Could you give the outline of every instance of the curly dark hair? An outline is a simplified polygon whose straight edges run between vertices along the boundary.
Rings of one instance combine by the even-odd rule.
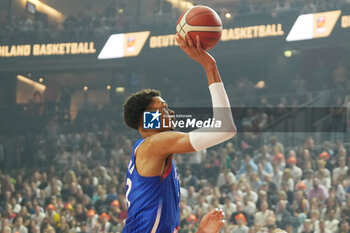
[[[152,97],[160,96],[162,94],[157,90],[149,89],[145,89],[140,91],[129,96],[126,100],[124,104],[124,114],[123,116],[125,124],[129,127],[137,130],[140,123],[141,117],[143,113],[152,102],[153,101]]]

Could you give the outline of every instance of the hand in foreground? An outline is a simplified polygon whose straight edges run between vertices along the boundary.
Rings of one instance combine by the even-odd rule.
[[[186,41],[181,35],[177,34],[176,36],[176,40],[179,46],[188,56],[202,65],[205,69],[207,68],[211,68],[212,66],[216,66],[216,64],[215,60],[208,52],[201,48],[200,38],[198,34],[196,37],[196,45],[195,47],[191,39],[187,34],[186,37]]]

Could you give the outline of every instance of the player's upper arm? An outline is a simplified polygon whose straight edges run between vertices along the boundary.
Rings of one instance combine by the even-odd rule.
[[[190,143],[189,134],[180,132],[172,131],[165,131],[167,132],[158,133],[147,138],[142,145],[142,150],[147,151],[147,155],[155,157],[165,157],[169,155],[169,154],[194,152],[195,150]]]

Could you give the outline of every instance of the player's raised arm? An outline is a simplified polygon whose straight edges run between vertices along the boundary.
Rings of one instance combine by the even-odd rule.
[[[197,43],[195,47],[190,39],[186,41],[178,35],[176,39],[179,45],[188,56],[202,65],[206,73],[207,78],[212,101],[213,111],[213,118],[222,122],[220,129],[209,128],[203,128],[186,133],[170,131],[155,134],[149,137],[142,145],[142,151],[147,151],[153,158],[158,155],[162,158],[170,154],[177,153],[183,153],[203,150],[232,138],[236,134],[236,130],[231,111],[231,107],[224,87],[214,59],[211,55],[201,48],[199,36],[197,39]]]

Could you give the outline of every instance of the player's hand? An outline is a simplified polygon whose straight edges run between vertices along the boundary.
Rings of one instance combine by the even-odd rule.
[[[190,57],[194,60],[201,64],[205,69],[209,68],[216,67],[216,63],[214,58],[206,51],[201,47],[200,37],[197,34],[196,39],[196,47],[193,43],[191,39],[187,34],[185,39],[179,34],[176,35],[176,40],[180,48]]]

